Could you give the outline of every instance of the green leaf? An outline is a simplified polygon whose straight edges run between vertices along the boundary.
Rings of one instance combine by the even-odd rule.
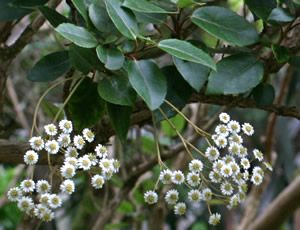
[[[262,78],[264,73],[264,69],[262,64],[254,56],[242,55],[234,55],[222,59],[217,65],[218,72],[212,71],[210,74],[206,94],[237,94],[246,92],[251,89],[258,85]]]
[[[206,53],[200,49],[190,43],[189,42],[176,39],[167,39],[160,42],[159,41],[158,48],[159,48],[168,53],[174,56],[184,60],[202,64],[211,68],[215,70],[216,69],[216,65],[212,57],[211,57]]]
[[[103,116],[105,112],[105,101],[99,97],[97,90],[97,84],[91,81],[91,79],[86,77],[74,93],[69,101],[68,106],[72,118],[78,131],[96,124]]]
[[[129,80],[132,86],[136,91],[143,99],[151,110],[157,109],[163,102],[165,98],[167,91],[167,85],[166,78],[156,64],[150,61],[146,60],[139,61],[130,61],[128,68],[128,74]]]
[[[288,9],[280,8],[281,7],[273,9],[267,20],[267,21],[272,22],[290,22],[294,20],[295,19],[294,15],[291,14]]]
[[[87,48],[91,48],[96,47],[98,43],[96,37],[84,28],[82,27],[76,26],[72,24],[68,23],[63,23],[59,25],[55,30],[63,36],[71,41],[77,45],[81,47]]]
[[[130,39],[134,40],[136,37],[132,30],[137,31],[138,31],[138,26],[134,15],[131,11],[127,9],[122,7],[122,3],[121,0],[104,0],[105,2],[107,11],[111,19],[117,28],[122,34]]]
[[[63,23],[71,23],[71,21],[67,18],[59,13],[55,10],[46,6],[43,6],[38,8],[46,19],[48,20],[50,24],[54,27],[56,27]]]
[[[265,1],[257,0],[245,0],[245,2],[248,6],[250,10],[254,15],[255,16],[262,19],[262,20],[267,21],[268,18],[271,12],[277,5],[277,1],[275,0],[263,0]]]
[[[186,122],[184,118],[179,114],[178,114],[174,117],[169,119],[179,132],[182,132],[185,126]],[[162,130],[165,134],[166,135],[170,137],[174,137],[178,135],[177,134],[176,132],[168,122],[168,121],[165,120],[161,122],[161,126]]]
[[[119,222],[121,223],[116,223],[106,224],[104,228],[105,230],[109,230],[114,229],[114,230],[123,229],[129,226],[129,223],[125,222]]]
[[[201,28],[207,32],[220,39],[232,44],[239,46],[244,46],[252,44],[257,42],[259,38],[256,30],[254,26],[242,17],[230,10],[222,7],[212,6],[207,7],[203,7],[198,9],[193,13],[191,17],[191,21]]]
[[[120,139],[122,143],[125,143],[127,137],[128,129],[129,131],[130,120],[130,116],[132,112],[133,108],[132,107],[119,105],[113,104],[107,102],[107,108],[109,117],[113,127]]]
[[[124,1],[123,6],[135,11],[139,12],[150,13],[170,14],[176,14],[179,12],[175,12],[167,11],[152,3],[148,1],[144,0],[137,0],[139,1],[133,0],[125,0],[125,3]]]
[[[98,85],[98,92],[101,97],[105,100],[111,103],[120,105],[129,106],[134,106],[136,101],[136,93],[132,87],[131,86],[127,78],[126,77],[118,76],[110,76],[112,77],[107,77],[100,81]]]
[[[86,22],[87,23],[89,22],[88,11],[85,5],[85,4],[84,0],[71,0],[75,7],[84,19]]]
[[[294,56],[290,58],[288,62],[291,66],[298,70],[300,70],[300,56]]]
[[[177,69],[185,80],[189,83],[190,86],[194,88],[198,93],[208,78],[208,73],[209,75],[210,70],[209,68],[200,64],[191,62],[184,61],[175,57],[173,57],[173,61]]]
[[[290,53],[289,49],[283,46],[278,46],[280,45],[273,44],[272,46],[272,50],[275,57],[277,61],[277,62],[282,63],[283,63],[288,61],[290,57]]]
[[[45,113],[52,119],[54,119],[59,110],[59,108],[53,104],[50,103],[45,100],[42,100],[41,105],[42,108]],[[62,120],[64,118],[64,114],[61,112],[58,117],[58,120]]]
[[[272,104],[275,98],[275,90],[272,85],[268,84],[259,84],[258,86],[254,88],[253,93],[253,94],[255,101],[258,106],[267,106]]]
[[[34,66],[30,71],[27,76],[27,79],[31,81],[43,82],[52,81],[56,79],[72,67],[71,64],[68,54],[68,51],[58,51],[60,52],[55,52],[47,55],[41,58]]]
[[[159,24],[163,23],[163,21],[165,21],[167,17],[167,15],[165,14],[146,13],[140,12],[134,12],[135,15],[138,22],[146,23]]]
[[[77,45],[72,45],[69,50],[69,54],[72,65],[78,70],[83,73],[88,73],[93,69],[93,65],[90,63],[88,59],[90,58],[93,53],[93,50],[76,46]]]
[[[0,22],[3,21],[10,21],[21,18],[26,15],[32,12],[34,12],[30,9],[24,9],[10,6],[10,4],[14,1],[12,0],[1,0],[0,3]]]
[[[200,221],[197,222],[192,225],[192,226],[191,230],[208,230],[207,225],[204,223],[206,222]]]
[[[118,50],[119,49],[113,48],[108,48],[104,46],[100,45],[96,48],[97,55],[100,61],[106,65],[104,66],[108,69],[115,70],[119,69],[123,66],[125,58],[124,57],[123,53]]]
[[[42,6],[48,2],[50,0],[25,0],[27,1],[21,0],[16,0],[12,2],[12,6],[19,7],[25,7],[23,8],[29,7],[27,8]]]

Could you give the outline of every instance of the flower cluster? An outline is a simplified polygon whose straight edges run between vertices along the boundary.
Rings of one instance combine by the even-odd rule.
[[[60,168],[59,175],[62,179],[60,186],[60,193],[59,195],[51,192],[51,184],[46,180],[40,180],[36,182],[31,179],[26,179],[21,182],[20,187],[11,188],[8,192],[8,199],[14,202],[17,202],[18,208],[30,216],[39,218],[43,221],[50,221],[55,217],[54,210],[62,206],[62,201],[60,194],[65,194],[72,194],[75,190],[75,184],[72,180],[77,171],[87,171],[97,167],[98,174],[93,175],[91,179],[92,186],[96,189],[102,188],[105,182],[111,179],[114,173],[118,173],[120,165],[118,160],[108,158],[108,151],[105,146],[98,144],[93,152],[84,155],[83,150],[87,143],[91,143],[95,140],[95,135],[90,129],[85,128],[81,135],[75,135],[72,139],[71,135],[73,128],[72,122],[67,120],[61,120],[58,127],[53,124],[44,126],[46,135],[42,137],[41,136],[33,137],[29,140],[32,150],[28,150],[24,155],[24,162],[28,165],[34,165],[38,162],[39,156],[39,151],[45,150],[49,155],[60,154],[64,154],[64,161]]]
[[[209,203],[212,199],[216,199],[227,205],[228,210],[234,208],[245,199],[249,181],[256,185],[262,184],[265,169],[272,170],[271,165],[265,162],[263,168],[256,166],[251,170],[251,164],[254,160],[263,161],[263,153],[255,148],[251,154],[243,144],[243,135],[252,136],[254,132],[253,128],[248,122],[241,125],[236,121],[230,120],[230,116],[226,113],[219,114],[220,122],[215,128],[215,132],[211,137],[211,141],[208,141],[208,146],[204,153],[198,151],[201,155],[201,159],[192,159],[189,164],[186,174],[179,170],[172,171],[168,168],[161,170],[158,180],[164,185],[173,185],[171,189],[165,194],[165,201],[174,208],[175,214],[182,215],[186,213],[186,204],[183,202],[179,202],[179,192],[174,186],[183,184],[187,186],[189,190],[188,195],[188,200],[193,203],[205,202],[209,208]],[[157,202],[158,198],[158,194],[154,191],[147,191],[144,195],[145,202],[149,204],[153,204]],[[222,216],[218,213],[214,213],[208,208],[210,213],[209,224],[216,225],[220,222]]]

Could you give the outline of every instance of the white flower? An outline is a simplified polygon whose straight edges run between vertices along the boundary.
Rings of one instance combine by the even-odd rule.
[[[233,188],[231,184],[227,182],[225,182],[221,184],[220,188],[223,195],[228,195],[228,196],[232,194],[233,192]]]
[[[34,191],[35,187],[35,183],[34,181],[30,179],[25,179],[27,180],[23,180],[20,185],[23,192],[27,193],[32,192]]]
[[[204,189],[203,188],[202,195],[202,199],[205,201],[210,201],[212,197],[212,191],[208,188]]]
[[[34,208],[34,204],[32,198],[27,196],[25,196],[21,197],[18,201],[18,205],[17,203],[18,208],[22,211],[26,211],[32,209],[33,206]]]
[[[178,184],[178,185],[183,183],[185,178],[184,179],[184,174],[181,172],[183,171],[177,170],[173,172],[172,177],[172,181],[174,184]]]
[[[188,199],[191,201],[197,203],[195,202],[200,202],[201,198],[201,192],[198,190],[190,190],[188,193]]]
[[[57,154],[59,150],[59,145],[57,141],[53,140],[48,140],[45,145],[45,150],[51,154]]]
[[[98,163],[97,155],[92,153],[88,153],[87,155],[89,159],[91,162],[92,166],[96,166]]]
[[[190,172],[187,175],[187,180],[188,184],[192,186],[193,187],[197,186],[201,183],[200,182],[201,179],[198,173]]]
[[[262,169],[260,167],[256,166],[253,168],[253,170],[252,174],[260,174],[262,177],[264,174],[264,173]]]
[[[113,164],[111,160],[106,158],[104,158],[100,160],[100,164],[99,165],[104,172],[107,172],[111,170],[114,170]]]
[[[237,155],[237,157],[240,153],[240,149],[241,145],[236,143],[231,143],[228,149],[229,153],[233,155]]]
[[[218,159],[220,155],[220,154],[217,148],[213,147],[208,147],[205,152],[206,157],[211,161],[214,161]]]
[[[39,180],[36,184],[36,190],[37,192],[42,194],[47,193],[51,190],[51,185],[47,182],[49,181],[43,180]]]
[[[113,164],[113,172],[116,173],[118,172],[120,167],[120,162],[116,159],[114,159],[112,160]]]
[[[235,158],[231,155],[226,155],[221,159],[226,163],[224,164],[228,164],[232,162],[235,162]]]
[[[268,163],[267,162],[263,162],[263,163],[265,166],[269,171],[273,171],[273,170],[272,166]]]
[[[243,140],[241,136],[237,134],[232,134],[229,138],[229,142],[231,143],[242,144],[243,142]]]
[[[221,172],[222,176],[227,178],[228,177],[232,175],[232,169],[230,165],[228,164],[224,164],[221,169]]]
[[[259,159],[257,160],[261,162],[262,161],[264,157],[263,158],[263,153],[257,149],[254,149],[253,152],[256,159]]]
[[[108,154],[107,149],[106,147],[100,144],[98,144],[95,149],[95,151],[98,157],[99,156],[101,158],[106,158]]]
[[[76,171],[75,167],[72,165],[68,163],[66,163],[61,167],[60,172],[61,170],[61,175],[66,178],[70,179],[71,178],[75,175]]]
[[[49,209],[48,209],[42,213],[40,219],[43,221],[48,222],[53,220],[55,216],[54,213],[55,212],[53,212]]]
[[[85,143],[85,141],[81,135],[76,135],[73,139],[74,144],[76,148],[80,150],[84,147]]]
[[[165,199],[168,204],[176,204],[179,198],[179,194],[177,190],[173,189],[172,189],[168,191],[165,196]]]
[[[215,142],[217,146],[217,147],[221,148],[225,148],[227,145],[227,141],[226,137],[225,137],[221,135],[222,136],[218,136],[218,137],[215,141]]]
[[[43,139],[39,136],[40,137],[33,137],[29,140],[31,148],[37,151],[39,151],[43,149],[44,147],[44,143]]]
[[[250,167],[250,163],[248,159],[246,158],[242,158],[241,161],[241,163],[240,163],[243,167],[245,169],[249,169]]]
[[[95,137],[95,135],[90,129],[86,128],[83,130],[83,137],[89,142],[93,142]]]
[[[215,161],[213,164],[213,170],[219,173],[220,173],[222,168],[225,164],[226,163],[222,160],[217,160],[219,161]]]
[[[263,179],[263,178],[260,174],[256,173],[254,173],[251,178],[251,181],[254,183],[252,184],[259,185],[262,183]]]
[[[219,117],[220,121],[224,123],[228,123],[230,120],[230,116],[226,113],[224,112],[220,114]]]
[[[65,147],[65,148],[68,147],[71,142],[71,140],[70,135],[65,133],[61,133],[58,138],[58,142],[60,146]]]
[[[24,162],[28,165],[33,165],[37,163],[39,157],[37,153],[35,151],[31,150],[30,150],[26,152],[24,156]]]
[[[49,200],[48,199],[48,204],[50,208],[55,209],[61,206],[62,202],[60,197],[59,196],[55,194],[51,194]]]
[[[53,124],[48,124],[50,125],[45,125],[44,128],[46,133],[50,136],[55,136],[57,133],[57,129],[55,125]]]
[[[231,133],[235,133],[236,134],[240,132],[240,125],[237,121],[231,120],[228,124],[227,126]]]
[[[232,170],[232,174],[235,175],[239,174],[240,170],[240,168],[236,162],[232,162],[228,164],[230,165]]]
[[[92,164],[88,156],[89,155],[84,155],[84,156],[79,158],[78,161],[78,167],[86,171],[87,170],[89,170],[91,168]]]
[[[43,194],[42,194],[39,200],[39,202],[45,206],[48,206],[48,201],[50,198],[51,194],[47,193]]]
[[[71,121],[66,120],[62,120],[59,122],[59,126],[61,130],[65,133],[71,133],[73,128],[72,123]]]
[[[196,159],[193,159],[189,164],[189,170],[196,173],[199,172],[201,172],[203,168],[203,164],[200,160]]]
[[[71,194],[75,191],[75,185],[73,181],[69,179],[65,180],[64,180],[60,186],[60,190],[64,193]]]
[[[244,193],[248,191],[248,186],[246,182],[242,183],[238,186],[238,187],[240,194],[241,192]]]
[[[64,163],[68,163],[72,165],[76,168],[77,168],[78,164],[78,162],[77,158],[73,157],[66,157]]]
[[[246,169],[243,174],[243,179],[247,181],[249,178],[249,173]]]
[[[66,151],[65,153],[65,157],[77,157],[78,155],[77,149],[74,147],[69,146]]]
[[[98,189],[102,188],[105,182],[105,178],[104,180],[103,176],[96,174],[98,175],[94,175],[92,178],[91,183],[94,188]]]
[[[212,182],[217,183],[221,182],[222,178],[220,173],[215,171],[211,171],[209,174],[209,177]]]
[[[211,215],[210,214],[209,220],[209,224],[215,226],[220,223],[221,217],[222,216],[218,213],[216,213]]]
[[[171,184],[172,182],[172,171],[171,171],[168,169],[164,169],[164,170],[160,172],[159,180],[164,184]]]
[[[217,126],[216,125],[215,132],[219,135],[223,135],[221,136],[227,137],[229,135],[229,131],[226,125],[222,124],[221,124]]]
[[[41,204],[37,204],[35,207],[34,211],[34,215],[39,218],[42,218],[43,214],[48,210],[49,210],[45,205]]]
[[[153,204],[157,202],[158,198],[158,196],[156,192],[152,191],[147,191],[144,195],[144,199],[146,203],[151,204]]]
[[[108,171],[103,171],[102,169],[102,173],[101,173],[104,178],[104,180],[110,180],[113,175],[113,171],[114,173],[113,169],[109,169]]]
[[[238,157],[246,157],[248,155],[247,148],[243,146],[241,146],[240,149],[240,155],[239,153]]]
[[[176,215],[182,215],[186,213],[186,204],[182,202],[177,203],[174,207],[174,211]]]
[[[244,123],[242,126],[242,129],[245,134],[249,136],[252,136],[254,132],[254,130],[253,126],[248,123]]]
[[[17,187],[12,187],[14,188],[10,188],[7,194],[9,200],[15,202],[13,201],[18,201],[22,196],[22,191]]]

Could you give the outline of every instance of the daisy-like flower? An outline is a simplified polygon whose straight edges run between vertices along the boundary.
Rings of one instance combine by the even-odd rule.
[[[240,173],[240,169],[239,165],[235,162],[231,162],[229,165],[231,166],[233,176],[234,175],[236,175]]]
[[[67,163],[73,165],[76,169],[78,165],[78,159],[74,157],[66,157],[64,163]]]
[[[92,166],[96,166],[98,163],[97,155],[92,153],[88,153],[87,155],[89,159],[91,162]]]
[[[264,157],[263,158],[263,153],[257,149],[254,149],[253,152],[256,159],[259,159],[257,160],[261,162],[262,161]]]
[[[220,183],[222,179],[221,175],[220,173],[215,171],[211,171],[209,174],[209,177],[212,182],[216,183]]]
[[[60,186],[60,189],[62,193],[72,194],[75,190],[75,185],[73,181],[69,179],[65,180],[64,180]]]
[[[67,120],[61,120],[59,123],[59,128],[64,132],[62,133],[66,133],[70,134],[72,132],[73,128],[72,122]]]
[[[51,154],[57,154],[59,150],[59,145],[57,141],[53,140],[48,140],[45,145],[45,150]]]
[[[57,129],[55,125],[53,124],[47,124],[49,125],[45,125],[44,128],[46,133],[50,136],[55,136],[57,133]]]
[[[235,133],[236,134],[240,132],[240,125],[237,121],[231,120],[228,124],[228,129],[229,129],[231,133]]]
[[[174,211],[176,215],[184,215],[186,212],[186,204],[182,202],[177,203],[174,207]]]
[[[272,164],[266,163],[268,162],[263,162],[263,163],[265,166],[269,171],[273,171],[273,169],[271,165]]]
[[[242,158],[240,163],[243,167],[245,169],[249,169],[250,167],[250,163],[248,159],[246,158]]]
[[[251,178],[252,183],[256,185],[260,185],[262,183],[263,179],[263,177],[259,174],[258,173],[254,173]]]
[[[248,123],[244,123],[242,126],[242,131],[248,136],[252,136],[254,132],[254,130],[253,126]]]
[[[223,195],[227,195],[230,196],[233,192],[233,188],[231,184],[227,182],[225,182],[221,184],[220,188]]]
[[[235,162],[235,160],[233,156],[231,155],[227,155],[222,158],[222,160],[226,163],[224,164],[228,164],[232,162]]]
[[[37,153],[35,151],[31,150],[30,150],[26,152],[24,156],[24,162],[28,165],[33,165],[37,163],[39,157]]]
[[[48,193],[51,189],[51,185],[47,182],[49,181],[43,180],[39,180],[36,184],[36,191],[39,193],[43,194]]]
[[[189,164],[189,170],[193,172],[197,173],[201,172],[203,168],[203,164],[200,160],[196,159],[193,159]]]
[[[60,172],[61,170],[61,175],[65,178],[69,179],[73,177],[74,176],[76,172],[76,168],[72,165],[68,163],[66,163],[61,167]]]
[[[229,142],[231,143],[242,144],[243,142],[243,140],[241,136],[237,134],[234,134],[229,137]]]
[[[244,179],[243,178],[243,174],[241,173],[239,173],[233,177],[234,181],[238,184],[240,185],[241,184],[245,183]]]
[[[215,161],[216,160],[219,158],[220,154],[217,148],[216,148],[212,146],[210,147],[208,147],[205,152],[206,157],[211,161]]]
[[[198,190],[190,190],[188,193],[188,199],[191,201],[197,203],[195,202],[200,202],[201,198],[201,192]]]
[[[239,153],[238,157],[242,157],[240,158],[245,157],[248,155],[247,148],[243,146],[241,146],[240,149],[240,155]]]
[[[261,174],[259,175],[264,176],[264,172],[263,171],[260,167],[256,166],[253,168],[253,170],[252,174]]]
[[[173,189],[172,189],[168,191],[165,196],[165,199],[167,203],[173,205],[171,204],[176,204],[179,198],[179,194],[177,190]]]
[[[59,196],[55,194],[51,194],[49,200],[48,199],[48,204],[50,208],[55,209],[61,206],[62,202],[60,197]]]
[[[221,217],[222,216],[218,213],[216,213],[211,215],[210,214],[209,220],[209,224],[215,226],[220,223]]]
[[[205,201],[210,201],[212,197],[212,191],[208,188],[204,189],[203,188],[202,195],[202,199]]]
[[[34,204],[32,198],[27,196],[25,196],[21,197],[18,201],[18,205],[17,203],[18,208],[22,211],[26,211],[32,209],[30,208],[34,207]]]
[[[219,117],[220,121],[224,123],[228,123],[230,120],[230,116],[226,113],[224,112],[220,114]]]
[[[74,147],[69,146],[66,151],[65,153],[65,157],[75,157],[75,159],[78,155],[77,149]]]
[[[230,198],[230,202],[228,206],[227,206],[229,209],[236,208],[240,202],[239,196],[236,194],[234,195]]]
[[[48,210],[49,210],[45,205],[41,204],[37,204],[35,207],[34,211],[34,215],[39,218],[41,218],[45,211],[46,212]]]
[[[222,136],[218,136],[217,140],[215,142],[217,146],[217,147],[221,148],[225,148],[226,147],[228,142],[227,141],[226,137],[225,137],[221,135]]]
[[[156,192],[152,191],[147,191],[144,195],[144,199],[146,203],[151,204],[153,204],[157,202],[158,198],[158,196]]]
[[[98,189],[102,188],[105,182],[105,178],[104,180],[103,176],[97,174],[93,176],[91,182],[92,186],[97,189]]]
[[[48,201],[50,198],[51,194],[47,193],[43,194],[42,194],[39,200],[40,203],[47,207],[48,205]]]
[[[164,169],[164,170],[160,172],[159,180],[164,184],[171,184],[172,182],[172,171],[171,171],[168,169]]]
[[[12,187],[14,188],[10,188],[7,194],[9,200],[13,202],[16,201],[18,201],[22,196],[22,191],[17,187]]]
[[[240,202],[241,204],[246,198],[246,194],[243,192],[239,192],[238,194]]]
[[[27,193],[32,192],[34,191],[35,187],[35,183],[34,181],[30,179],[25,179],[27,180],[23,180],[20,185],[23,192]]]
[[[225,164],[226,163],[222,160],[218,160],[217,162],[216,160],[213,164],[213,170],[216,172],[220,173],[222,168]]]
[[[242,183],[241,183],[238,188],[239,189],[239,193],[240,192],[246,193],[248,190],[248,186],[246,182]]]
[[[120,162],[116,159],[114,159],[112,160],[113,164],[112,162],[113,166],[113,171],[114,173],[118,173],[119,171],[120,166]]]
[[[73,139],[74,144],[76,148],[80,150],[84,147],[85,143],[85,141],[81,135],[76,135]]]
[[[114,169],[113,165],[112,160],[106,158],[102,158],[104,159],[101,159],[99,165],[104,172],[107,172],[111,170],[115,170]]]
[[[243,179],[247,181],[249,178],[249,173],[246,169],[243,174]]]
[[[107,170],[109,171],[103,171],[102,169],[102,173],[101,173],[104,178],[104,180],[110,180],[113,175],[114,171],[111,169]]]
[[[54,212],[53,212],[49,209],[48,209],[42,213],[40,217],[41,220],[47,222],[52,221],[54,218],[55,217]]]
[[[193,187],[198,186],[200,183],[201,179],[198,173],[190,172],[187,175],[187,180],[188,184],[192,186]]]
[[[43,149],[44,147],[44,143],[43,139],[39,136],[40,137],[33,137],[29,140],[31,148],[37,151],[39,151]]]
[[[226,178],[231,176],[232,174],[232,169],[230,165],[228,164],[224,164],[222,168],[221,167],[221,172],[222,176]]]
[[[70,135],[65,133],[61,133],[58,138],[58,142],[60,146],[65,148],[68,147],[71,142],[71,140]]]
[[[89,170],[91,168],[92,164],[88,156],[89,155],[84,155],[84,156],[79,158],[78,161],[78,168],[80,168],[86,171],[87,170]]]
[[[211,138],[216,144],[217,138],[218,140],[219,135],[215,134],[214,133],[211,137]]]
[[[90,129],[86,128],[83,130],[83,136],[85,139],[86,140],[89,142],[93,142],[95,137],[95,135]]]
[[[240,146],[242,145],[235,143],[231,143],[228,149],[229,153],[233,155],[237,155],[237,157],[240,153]]]
[[[227,137],[229,135],[229,131],[227,126],[223,124],[219,124],[221,125],[216,126],[215,131],[218,135],[224,135],[222,136]]]
[[[184,176],[185,175],[181,172],[183,171],[177,170],[173,172],[172,177],[172,181],[174,184],[178,184],[178,185],[183,183],[185,179]]]
[[[108,154],[107,148],[104,146],[100,144],[98,144],[95,149],[95,151],[98,157],[99,156],[101,158],[106,158]]]

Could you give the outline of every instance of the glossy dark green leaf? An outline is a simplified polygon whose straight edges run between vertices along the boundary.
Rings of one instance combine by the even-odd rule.
[[[89,19],[88,14],[88,10],[86,6],[85,5],[85,1],[83,0],[71,0],[73,4],[77,10],[88,24]]]
[[[71,23],[71,21],[67,18],[59,13],[55,10],[46,6],[43,6],[38,8],[40,10],[43,15],[49,22],[53,27],[56,27],[63,23]]]
[[[34,12],[30,9],[26,9],[14,7],[10,5],[13,1],[14,0],[1,0],[0,3],[0,22],[3,21],[10,21],[21,18],[26,15],[32,12]]]
[[[40,59],[34,66],[30,71],[27,76],[27,79],[31,81],[43,82],[52,81],[58,78],[59,77],[72,67],[71,63],[69,58],[68,51],[58,51],[60,52],[55,52],[45,56]]]
[[[105,101],[98,95],[97,88],[97,84],[91,81],[91,79],[86,77],[79,86],[74,93],[71,98],[68,104],[68,108],[70,112],[72,118],[78,131],[84,128],[90,127],[95,124],[101,119],[105,112]]]
[[[133,108],[129,106],[125,106],[113,104],[107,102],[107,108],[109,117],[113,127],[120,139],[123,144],[126,140],[127,134],[129,129],[130,121],[130,116]]]
[[[193,0],[178,0],[177,5],[179,6],[177,7],[183,8],[195,5],[198,4]]]
[[[257,32],[254,26],[242,17],[230,10],[222,7],[212,6],[207,7],[203,7],[195,10],[191,17],[191,21],[201,28],[207,32],[220,39],[232,44],[239,46],[244,46],[252,44],[258,42],[259,37]]]
[[[295,19],[294,15],[291,14],[288,9],[280,8],[281,7],[273,9],[268,18],[267,21],[272,22],[290,22],[294,20]]]
[[[139,12],[150,13],[170,14],[177,14],[178,12],[167,11],[156,5],[148,1],[144,0],[137,0],[139,1],[133,0],[125,0],[123,4],[123,6],[135,11]]]
[[[184,118],[180,115],[178,113],[175,117],[171,118],[170,117],[170,122],[174,125],[179,132],[180,132],[184,129],[186,122]],[[165,120],[161,122],[161,128],[162,130],[166,136],[173,137],[177,136],[177,134],[175,130],[173,128],[168,122],[168,121]]]
[[[71,62],[75,69],[76,69],[83,73],[87,73],[91,71],[93,68],[93,66],[90,60],[93,56],[93,51],[95,50],[80,47],[75,45],[72,45],[69,50],[69,55]],[[97,58],[96,55],[95,58]]]
[[[258,85],[262,78],[264,73],[264,69],[262,64],[254,56],[244,55],[234,55],[222,59],[217,65],[218,72],[212,71],[210,74],[206,94],[237,94],[246,92]]]
[[[98,43],[96,37],[87,30],[85,28],[81,27],[68,23],[62,23],[64,24],[60,24],[55,30],[63,36],[71,41],[77,45],[81,47],[87,48],[91,48],[96,47]]]
[[[289,49],[283,46],[278,46],[280,45],[273,44],[272,46],[272,50],[274,55],[276,59],[279,63],[283,63],[288,61],[290,57],[290,53]]]
[[[156,64],[150,61],[146,60],[139,61],[130,61],[128,68],[128,74],[129,80],[132,86],[136,91],[142,98],[146,103],[151,110],[157,109],[163,102],[165,98],[167,91],[167,83],[165,77],[159,68]]]
[[[148,13],[138,12],[134,12],[135,16],[136,16],[136,20],[139,22],[145,23],[160,24],[164,21],[166,20],[167,16],[166,14],[162,14]]]
[[[294,56],[290,58],[288,62],[291,66],[298,70],[300,70],[300,56]]]
[[[268,84],[259,84],[258,86],[254,88],[253,93],[254,98],[257,105],[260,106],[267,106],[272,104],[275,98],[275,90],[272,85]]]
[[[173,56],[173,61],[177,69],[185,80],[189,83],[191,87],[193,87],[198,93],[202,87],[207,79],[209,74],[210,70],[209,68],[200,64],[181,60],[181,59],[174,57]]]
[[[277,1],[275,0],[262,0],[264,1],[258,0],[245,0],[245,2],[249,8],[252,13],[258,18],[260,18],[265,21],[267,21],[268,18],[273,9],[276,8],[277,4]]]
[[[122,7],[122,3],[121,0],[104,0],[106,5],[107,13],[108,11],[109,16],[115,25],[122,34],[130,39],[135,40],[136,36],[133,32],[133,30],[138,32],[138,28],[136,20],[134,15],[131,11],[127,9]]]
[[[15,0],[12,2],[12,6],[19,7],[25,7],[23,8],[29,7],[27,8],[33,7],[37,7],[42,6],[48,2],[50,0],[25,0],[27,1],[21,0]]]
[[[59,111],[59,108],[53,104],[50,103],[45,100],[42,100],[41,105],[40,103],[41,107],[46,114],[52,119],[54,119]],[[58,120],[62,120],[64,117],[64,116],[63,112],[61,112],[58,117]]]
[[[181,59],[201,64],[209,67],[213,69],[216,69],[216,65],[213,59],[213,58],[203,51],[190,43],[186,41],[175,39],[167,39],[160,42],[159,41],[158,48],[159,48],[168,53],[172,55]]]
[[[104,46],[100,45],[96,48],[97,55],[100,61],[106,65],[104,66],[108,69],[115,70],[119,69],[123,66],[125,58],[122,52],[115,48],[108,48]]]
[[[116,104],[127,106],[134,106],[136,101],[136,93],[132,87],[131,86],[127,78],[120,76],[110,76],[112,77],[107,77],[100,81],[98,85],[98,92],[101,97],[105,100],[111,103]]]

